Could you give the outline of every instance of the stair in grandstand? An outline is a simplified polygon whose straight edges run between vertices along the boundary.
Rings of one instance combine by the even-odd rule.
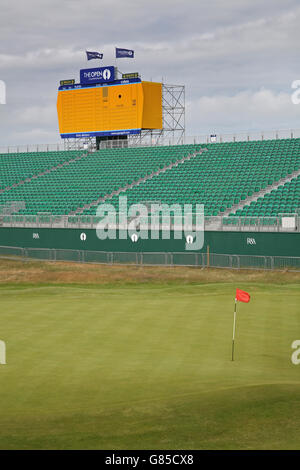
[[[124,185],[113,191],[108,193],[94,201],[90,203],[76,209],[76,210],[69,213],[70,216],[74,215],[78,215],[82,213],[82,212],[100,204],[113,197],[113,196],[117,196],[121,193],[138,186],[142,183],[166,172],[176,166],[190,160],[208,149],[203,148],[199,150],[189,154],[188,155],[178,159],[171,163],[164,166],[158,170],[152,172],[144,177],[141,177],[133,181],[132,183]]]
[[[231,215],[236,215],[236,211],[241,210],[247,205],[255,202],[259,199],[264,197],[264,196],[269,194],[273,191],[297,178],[300,174],[300,169],[299,169],[286,176],[282,178],[276,182],[259,191],[251,196],[247,197],[245,200],[241,201],[237,204],[234,205],[219,215],[221,215],[225,217]]]

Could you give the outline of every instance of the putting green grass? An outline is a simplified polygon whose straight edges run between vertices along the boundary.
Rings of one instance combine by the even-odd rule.
[[[300,284],[241,283],[184,284],[104,285],[39,285],[2,285],[0,289],[1,303],[0,339],[7,343],[7,365],[0,365],[0,449],[289,449],[300,449],[300,367],[291,363],[292,342],[300,337]],[[234,294],[236,286],[251,293],[251,303],[238,305],[238,313],[235,362],[231,362],[231,346]]]

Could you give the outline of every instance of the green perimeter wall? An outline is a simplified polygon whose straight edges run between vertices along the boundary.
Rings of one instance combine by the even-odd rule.
[[[140,239],[134,244],[129,237],[125,240],[98,240],[95,229],[77,229],[21,228],[0,228],[0,245],[30,248],[48,248],[97,251],[134,252],[185,252],[185,239],[175,240],[171,236],[171,240],[144,240]],[[211,253],[277,256],[287,256],[300,257],[300,233],[241,232],[230,232],[206,231],[204,238],[204,245],[200,252],[207,251],[208,246]],[[87,236],[85,241],[80,238],[82,232]]]

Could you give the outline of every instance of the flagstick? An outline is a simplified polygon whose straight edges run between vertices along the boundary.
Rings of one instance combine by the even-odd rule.
[[[236,320],[237,304],[237,300],[235,297],[235,303],[234,314],[233,325],[233,329],[232,346],[232,361],[234,361],[234,348],[235,336],[236,324]]]

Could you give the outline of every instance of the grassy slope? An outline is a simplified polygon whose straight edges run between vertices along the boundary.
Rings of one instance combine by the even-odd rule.
[[[82,267],[78,265],[22,264],[4,261],[0,266],[1,319],[0,336],[7,344],[7,366],[0,366],[0,448],[56,448],[157,449],[161,448],[229,449],[300,448],[299,428],[300,422],[300,367],[291,363],[291,342],[300,338],[300,301],[299,278],[298,274],[280,273],[269,282],[266,273],[232,273],[224,271],[174,270],[167,271],[130,268]],[[252,296],[250,304],[239,304],[236,355],[236,362],[230,362],[233,300],[235,286],[248,289]],[[84,287],[82,276],[90,281]]]

